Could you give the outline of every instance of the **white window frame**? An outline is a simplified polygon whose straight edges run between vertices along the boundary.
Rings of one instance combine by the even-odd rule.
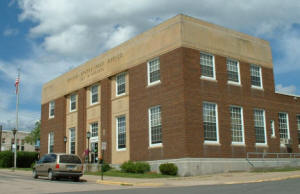
[[[126,137],[127,139],[126,135],[127,137],[126,124],[127,124],[126,121],[126,116],[124,115],[119,115],[121,116],[117,116],[116,119],[116,150],[119,151],[125,151],[127,147],[127,144]],[[124,117],[125,119],[125,148],[119,148],[119,144],[118,140],[119,138],[118,139],[119,131],[118,119]]]
[[[264,133],[265,143],[256,143],[257,146],[264,146],[268,145],[267,139],[267,135],[266,120],[266,114],[264,109],[260,109],[258,108],[253,110],[263,111],[263,115],[264,119],[263,122],[264,120]],[[255,138],[256,136],[256,130],[255,132]],[[253,113],[254,115],[254,112]]]
[[[99,124],[97,121],[95,122],[90,123],[90,128],[91,138],[94,138],[99,136]],[[93,124],[97,124],[97,136],[94,136],[93,133]]]
[[[55,101],[50,101],[49,104],[49,119],[56,117],[55,116]],[[53,115],[51,115],[51,111],[53,108]]]
[[[231,107],[238,108],[239,108],[241,112],[241,116],[240,120],[241,119],[242,135],[242,142],[237,142],[233,141],[233,140],[232,138],[231,144],[234,145],[245,145],[245,136],[244,123],[243,108],[244,107],[234,105],[230,105],[230,109]],[[232,124],[231,126],[231,139],[232,137]],[[232,118],[230,116],[230,122]],[[230,114],[231,116],[231,111]]]
[[[237,85],[241,85],[241,81],[240,70],[240,65],[239,61],[234,59],[229,58],[228,57],[226,61],[227,75],[227,80],[228,78],[228,66],[227,62],[229,61],[233,61],[237,63],[238,82],[233,81],[229,80],[228,81],[227,83],[230,84]]]
[[[50,148],[51,144],[53,147],[53,152],[54,150],[54,132],[50,132],[49,134],[48,132],[48,155],[50,152]],[[53,144],[52,144],[51,143],[51,135],[53,138],[52,137],[53,140]],[[52,151],[51,153],[53,153]]]
[[[162,110],[160,105],[156,105],[158,106],[153,106],[148,109],[148,127],[149,143],[149,147],[160,147],[164,144],[162,144],[162,140],[161,138],[161,143],[152,143],[152,135],[151,126],[152,128],[151,123],[151,109],[154,108],[160,107],[160,111],[161,127],[161,137],[162,135]]]
[[[250,77],[251,88],[259,89],[263,89],[263,80],[262,71],[262,67],[260,65],[254,64],[250,64]],[[251,71],[251,67],[254,66],[259,67],[260,78],[261,86],[260,87],[258,86],[252,85],[252,84],[251,81],[252,82],[251,78],[252,80],[251,76],[252,77]]]
[[[75,153],[73,154],[76,154],[76,131],[75,127],[71,127],[73,128],[69,128],[69,154],[71,154],[71,144],[73,141],[72,140],[71,131],[74,131],[74,137],[75,141],[74,139],[75,144],[75,148],[73,149],[75,149]]]
[[[274,138],[276,137],[275,130],[275,122],[276,121],[272,120],[270,122],[271,133],[272,131],[271,137]]]
[[[69,100],[70,104],[69,107],[70,105],[70,112],[73,112],[77,110],[77,95],[75,94],[71,94],[70,97],[70,102]],[[72,108],[72,96],[75,96],[75,108],[73,111]]]
[[[218,104],[213,102],[203,101],[202,106],[202,116],[203,118],[203,104],[205,103],[209,104],[213,104],[215,105],[216,119],[216,139],[217,139],[216,141],[210,140],[204,140],[204,144],[219,144],[219,123],[218,119],[219,121],[218,116]],[[203,127],[204,122],[202,118],[202,125]],[[204,136],[204,126],[203,128],[203,138]]]
[[[115,79],[116,83],[116,95],[117,97],[122,96],[126,94],[126,74],[127,73],[123,72],[117,75],[116,76],[116,81]],[[118,77],[120,76],[124,76],[124,78],[125,82],[124,80],[125,89],[124,93],[118,94],[118,87],[119,83],[118,82]]]
[[[215,56],[212,54],[204,52],[200,52],[200,62],[201,78],[204,79],[212,80],[216,81],[216,69],[215,60]],[[201,54],[206,55],[212,56],[213,68],[213,77],[206,76],[202,74],[201,63]]]
[[[94,84],[96,85],[92,85],[90,88],[90,105],[98,104],[99,102],[99,84]],[[97,87],[97,97],[98,95],[97,100],[96,102],[92,102],[93,94],[92,90],[93,92],[92,88],[95,87]]]
[[[289,116],[287,112],[278,112],[281,114],[286,114],[287,124],[287,134],[289,140],[290,138],[290,133],[289,120]],[[279,137],[281,141],[280,134],[280,123],[278,123],[279,127]],[[278,120],[279,118],[279,113],[278,115]],[[282,143],[281,145],[283,145]]]
[[[300,128],[300,114],[297,114],[296,116],[296,120],[297,124],[296,122],[297,128],[297,135],[298,145],[300,146],[299,138]]]
[[[157,60],[158,60],[159,64],[159,71],[161,70],[160,65],[160,61],[159,57],[155,57],[157,58],[152,59],[147,62],[147,76],[148,86],[157,84],[161,82],[161,72],[160,75],[160,79],[156,81],[152,82],[150,82],[150,62]]]

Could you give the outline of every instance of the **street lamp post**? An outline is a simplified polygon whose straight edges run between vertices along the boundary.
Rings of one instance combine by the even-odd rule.
[[[17,151],[16,147],[17,149],[16,141],[16,137],[17,129],[15,128],[11,131],[13,132],[14,140],[14,171],[16,168],[16,163]]]
[[[0,125],[0,153],[2,150],[2,125]]]
[[[87,134],[88,146],[88,150],[87,154],[88,158],[88,164],[89,162],[89,151],[90,153],[89,148],[89,142],[91,135],[90,131],[88,131]]]

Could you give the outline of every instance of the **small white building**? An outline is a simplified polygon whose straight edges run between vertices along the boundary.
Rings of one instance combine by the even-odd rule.
[[[17,150],[20,151],[35,151],[34,143],[33,145],[32,145],[25,142],[25,137],[29,135],[30,133],[31,132],[19,131],[16,134],[16,138]],[[1,151],[3,151],[12,150],[12,146],[14,143],[14,139],[13,132],[8,130],[4,130],[2,131],[1,144]]]

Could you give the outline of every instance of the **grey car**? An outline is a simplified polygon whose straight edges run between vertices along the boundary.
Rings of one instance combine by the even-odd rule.
[[[75,181],[79,181],[81,176],[83,175],[83,165],[81,160],[77,155],[60,153],[50,153],[52,154],[48,154],[44,155],[38,162],[37,161],[33,168],[33,178],[37,178],[40,176],[47,176],[49,180],[52,180],[62,178],[71,178]]]

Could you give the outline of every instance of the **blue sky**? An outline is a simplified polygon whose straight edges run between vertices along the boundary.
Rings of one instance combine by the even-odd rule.
[[[133,0],[129,1],[119,0],[106,1],[100,0],[0,0],[0,122],[7,130],[15,126],[15,104],[16,98],[14,84],[18,67],[21,67],[20,126],[21,130],[31,130],[36,120],[40,119],[40,112],[41,88],[44,83],[79,65],[84,62],[150,28],[169,18],[181,13],[258,37],[270,42],[272,49],[275,78],[276,90],[285,93],[300,95],[300,63],[298,58],[300,54],[300,0],[290,0],[283,3],[281,0],[200,0],[196,1],[190,0]]]

